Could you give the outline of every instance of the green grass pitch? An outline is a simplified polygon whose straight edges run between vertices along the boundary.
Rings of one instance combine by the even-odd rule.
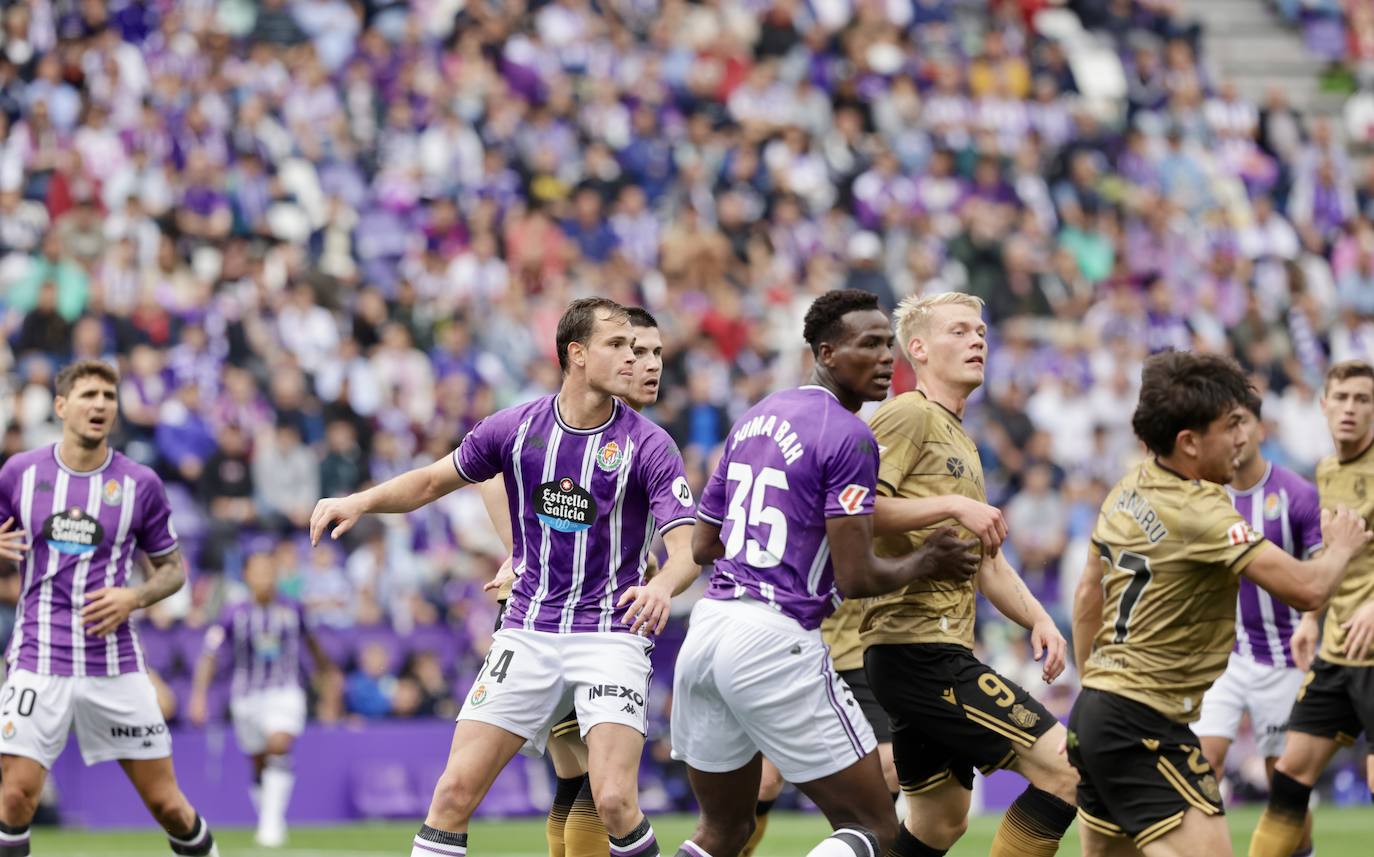
[[[215,830],[223,857],[336,857],[403,857],[409,853],[409,842],[418,826],[415,822],[293,828],[289,845],[281,850],[264,850],[252,844],[251,831],[235,829]],[[52,857],[109,857],[113,855],[157,855],[170,853],[153,829],[122,832],[89,832],[37,829],[33,837],[34,853]],[[1374,808],[1362,807],[1347,809],[1320,808],[1316,813],[1317,850],[1321,857],[1370,857],[1374,832]],[[478,823],[472,828],[471,855],[505,855],[509,857],[545,857],[543,820]],[[824,821],[813,815],[779,814],[772,819],[758,857],[802,857],[825,833]],[[995,816],[975,817],[965,838],[950,852],[949,857],[986,857],[999,818]],[[653,819],[663,851],[670,855],[691,831],[694,819],[687,816],[660,816]],[[1228,811],[1235,853],[1244,855],[1260,810],[1255,806]],[[1076,831],[1071,831],[1059,854],[1079,855]]]

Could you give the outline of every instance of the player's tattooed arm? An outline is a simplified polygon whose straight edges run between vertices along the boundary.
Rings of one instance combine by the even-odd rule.
[[[845,597],[874,597],[892,592],[920,579],[937,578],[964,580],[975,574],[978,568],[978,557],[972,552],[978,542],[958,538],[953,528],[944,527],[932,534],[919,549],[900,557],[886,558],[877,556],[873,550],[873,515],[855,515],[827,518],[826,528],[837,587]]]
[[[1016,570],[1012,568],[1003,555],[985,559],[977,579],[980,590],[1000,613],[1030,631],[1033,658],[1043,662],[1042,678],[1048,683],[1054,681],[1064,670],[1067,644],[1050,615],[1028,589]]]
[[[889,497],[881,494],[875,499],[874,530],[878,535],[899,534],[924,529],[944,521],[954,520],[961,524],[980,540],[985,555],[994,556],[1007,536],[1008,529],[1001,511],[995,507],[962,495],[944,495],[932,497]]]
[[[185,565],[179,548],[174,548],[167,553],[146,559],[144,582],[136,587],[107,587],[89,593],[82,611],[82,620],[89,633],[95,636],[107,636],[123,624],[134,610],[151,606],[180,590],[186,581]]]
[[[458,473],[450,455],[431,464],[414,469],[366,490],[341,498],[330,498],[319,500],[312,514],[310,524],[311,544],[317,544],[324,532],[332,526],[331,538],[337,539],[350,530],[364,514],[407,513],[426,505],[468,484]]]
[[[1072,642],[1076,667],[1081,673],[1091,652],[1093,639],[1101,626],[1104,601],[1102,585],[1103,563],[1099,553],[1095,550],[1090,552],[1076,590],[1073,607]]]

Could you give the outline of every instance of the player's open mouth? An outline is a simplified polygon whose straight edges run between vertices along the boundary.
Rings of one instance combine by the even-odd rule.
[[[658,389],[659,385],[659,380],[656,378],[652,378],[650,379],[646,379],[644,383],[645,388],[654,390]]]
[[[975,364],[981,367],[984,365],[984,358],[981,356],[974,356],[969,358],[966,362],[971,364]]]

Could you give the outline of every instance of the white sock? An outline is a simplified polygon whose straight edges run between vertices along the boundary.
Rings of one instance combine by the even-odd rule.
[[[260,815],[261,811],[261,801],[262,787],[260,782],[255,782],[250,788],[250,801],[255,813]]]
[[[286,821],[285,817],[295,779],[293,773],[285,767],[274,767],[269,764],[262,774],[261,807],[258,829],[273,832],[284,832],[286,828]]]
[[[872,833],[861,828],[841,828],[833,832],[831,836],[822,841],[808,853],[807,857],[878,857],[876,839]]]

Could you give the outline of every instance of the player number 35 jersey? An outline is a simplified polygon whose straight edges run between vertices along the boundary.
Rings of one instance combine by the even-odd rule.
[[[1183,478],[1153,460],[1142,463],[1115,486],[1103,504],[1092,539],[1103,566],[1103,618],[1083,673],[1083,686],[1107,691],[1142,703],[1184,724],[1197,719],[1202,695],[1225,668],[1234,641],[1238,575],[1254,559],[1265,539],[1240,517],[1222,485]]]

